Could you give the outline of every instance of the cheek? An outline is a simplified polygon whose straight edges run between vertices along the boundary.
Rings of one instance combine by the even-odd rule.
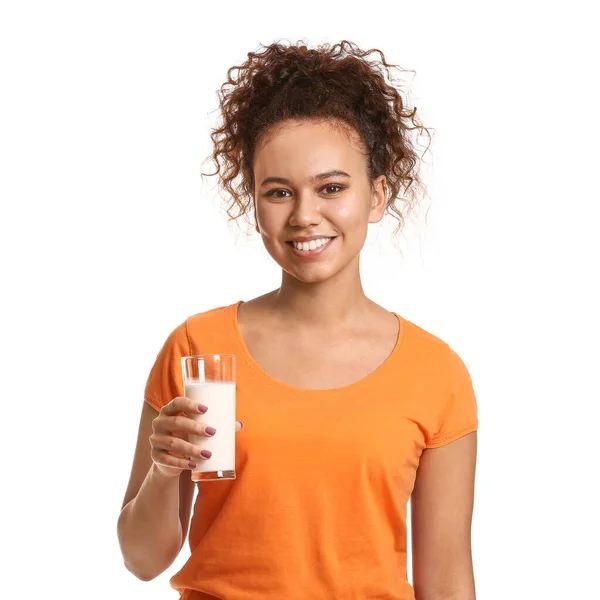
[[[357,200],[350,202],[346,202],[331,206],[330,214],[332,221],[337,222],[339,226],[351,229],[358,227],[363,223],[367,224],[368,220],[368,213],[363,205],[364,203]]]
[[[278,219],[277,211],[272,210],[273,207],[269,207],[272,209],[266,209],[259,205],[256,210],[256,216],[261,232],[267,237],[272,236],[280,226],[277,224],[282,220],[280,215]]]

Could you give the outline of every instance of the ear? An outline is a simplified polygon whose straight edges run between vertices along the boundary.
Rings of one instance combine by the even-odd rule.
[[[377,223],[383,218],[387,204],[387,181],[386,176],[382,175],[373,181],[373,188],[371,202],[371,207],[369,215],[369,223]]]

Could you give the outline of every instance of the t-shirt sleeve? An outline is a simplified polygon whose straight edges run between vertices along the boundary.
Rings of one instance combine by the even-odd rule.
[[[145,401],[158,411],[175,397],[184,395],[181,361],[181,357],[191,355],[190,346],[187,332],[186,321],[173,330],[169,335],[161,348],[151,369],[145,386],[144,397]]]
[[[443,404],[439,429],[426,444],[426,448],[434,448],[442,446],[478,429],[478,409],[471,376],[464,362],[455,351],[449,348],[449,381],[445,400]]]

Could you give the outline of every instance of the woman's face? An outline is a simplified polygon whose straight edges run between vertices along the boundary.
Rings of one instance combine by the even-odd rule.
[[[372,190],[367,174],[367,158],[359,148],[359,137],[353,129],[342,131],[331,123],[298,121],[287,121],[277,125],[258,141],[254,157],[254,201],[257,225],[267,250],[276,262],[289,274],[299,280],[308,283],[320,282],[328,279],[356,261],[366,239],[368,224],[381,221],[386,205],[384,176],[378,177]]]

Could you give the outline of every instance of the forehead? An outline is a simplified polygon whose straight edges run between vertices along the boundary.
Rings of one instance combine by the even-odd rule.
[[[285,121],[274,126],[260,138],[255,149],[254,160],[254,169],[257,177],[264,175],[301,176],[312,175],[313,171],[340,168],[357,170],[365,168],[366,160],[361,147],[360,139],[356,131],[344,123],[321,121]]]

